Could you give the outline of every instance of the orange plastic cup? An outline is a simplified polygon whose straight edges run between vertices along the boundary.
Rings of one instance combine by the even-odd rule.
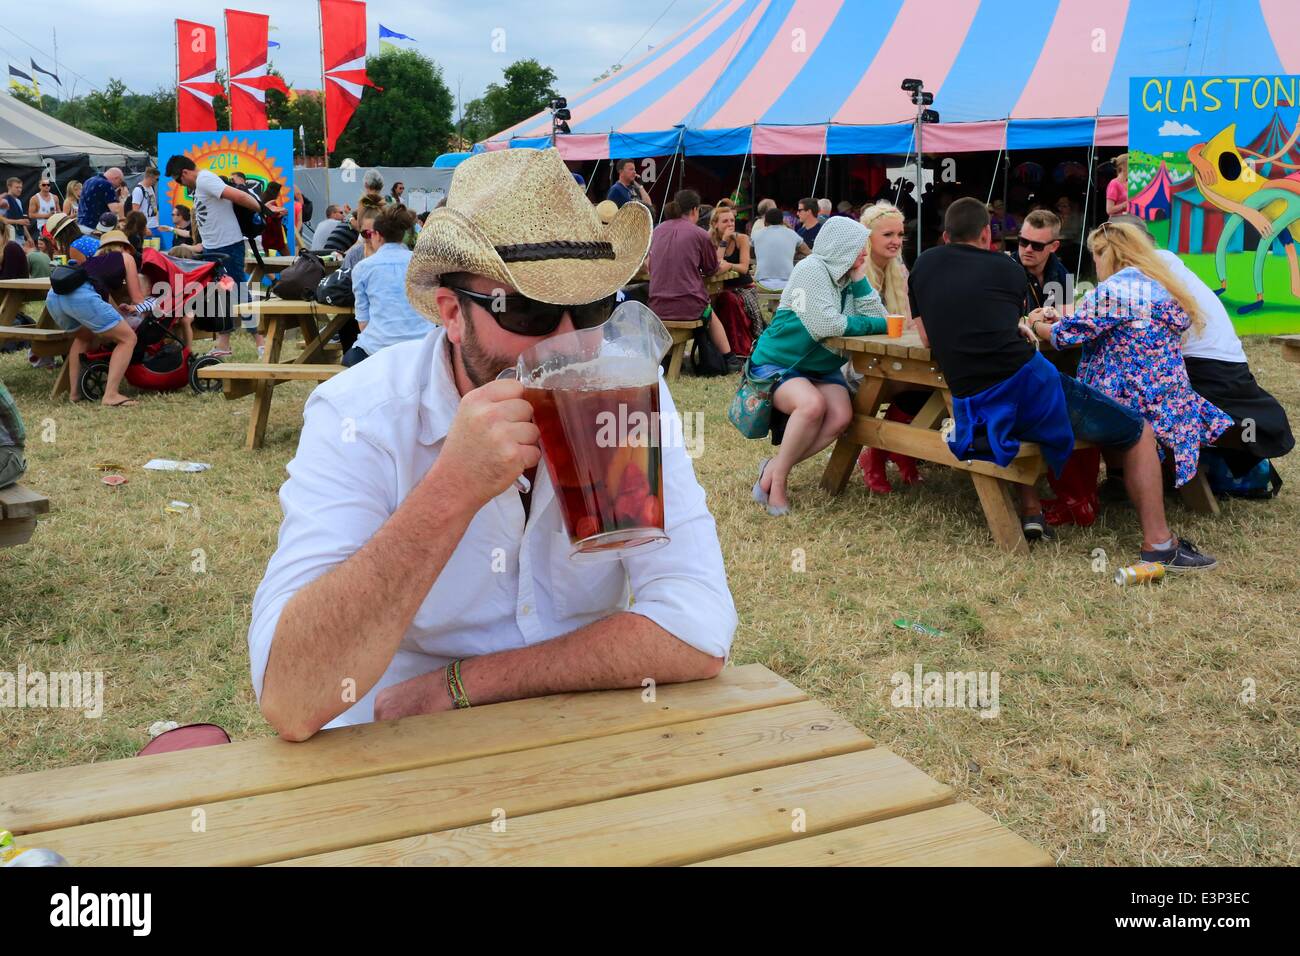
[[[887,336],[896,338],[902,336],[904,330],[905,318],[903,315],[887,315]]]

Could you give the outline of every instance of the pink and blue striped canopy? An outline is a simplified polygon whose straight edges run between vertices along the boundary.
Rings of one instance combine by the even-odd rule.
[[[942,122],[924,129],[926,153],[1126,144],[1129,76],[1300,73],[1300,0],[716,0],[695,21],[632,65],[569,99],[572,133],[556,141],[564,157],[573,160],[683,152],[697,155],[906,153],[912,148],[915,109],[899,84],[906,77],[919,77],[933,94]],[[549,114],[542,113],[492,137],[478,148],[537,147],[549,144]]]

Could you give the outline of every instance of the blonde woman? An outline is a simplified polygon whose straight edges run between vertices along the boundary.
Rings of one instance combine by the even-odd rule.
[[[869,283],[879,294],[889,314],[900,315],[910,324],[911,312],[908,294],[908,273],[902,261],[905,216],[897,207],[885,201],[864,208],[859,221],[870,230],[868,253],[864,268]],[[922,480],[914,458],[869,448],[861,453],[858,460],[867,488],[878,494],[890,493],[893,489],[886,472],[886,463],[893,460],[903,481],[910,486]],[[929,395],[923,390],[909,390],[893,396],[885,418],[892,421],[910,422]]]
[[[1128,169],[1129,155],[1125,153],[1118,156],[1113,160],[1117,173],[1116,177],[1110,181],[1106,189],[1106,207],[1108,216],[1127,214],[1129,210],[1128,185]]]
[[[62,210],[63,214],[74,220],[77,218],[79,202],[82,190],[82,182],[77,180],[71,180],[67,185]]]
[[[1088,245],[1096,265],[1099,285],[1081,300],[1072,315],[1051,323],[1041,319],[1033,323],[1034,334],[1058,348],[1083,345],[1077,378],[1148,419],[1159,443],[1174,454],[1176,487],[1186,484],[1197,472],[1200,446],[1211,444],[1234,423],[1227,414],[1192,391],[1183,359],[1180,342],[1189,328],[1198,336],[1205,325],[1193,294],[1158,255],[1145,234],[1130,224],[1104,223],[1089,234]]]

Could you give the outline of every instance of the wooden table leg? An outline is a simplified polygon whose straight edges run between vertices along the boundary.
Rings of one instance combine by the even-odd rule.
[[[918,411],[911,422],[911,426],[927,429],[932,429],[947,415],[948,411],[943,392],[937,391],[931,393],[925,404]]]
[[[1197,472],[1191,480],[1179,489],[1180,496],[1185,506],[1194,513],[1216,515],[1220,513],[1220,508],[1203,469],[1198,468]]]
[[[821,487],[833,495],[839,495],[844,489],[863,447],[851,438],[852,426],[836,441],[832,455],[821,480]],[[868,376],[860,383],[858,391],[854,398],[854,420],[874,418],[880,405],[886,379],[876,376]]]
[[[269,381],[259,381],[254,385],[253,404],[246,440],[246,449],[251,450],[257,449],[263,446],[268,421],[271,402],[273,395],[273,383]]]
[[[675,342],[671,349],[669,365],[666,374],[667,381],[671,382],[676,381],[680,373],[686,348],[686,341]]]
[[[1022,529],[1017,508],[1011,493],[1010,483],[1000,479],[972,472],[970,476],[978,495],[989,527],[996,544],[1003,550],[1015,553],[1028,553],[1029,546]]]
[[[276,363],[280,361],[285,331],[285,324],[279,315],[270,315],[266,317],[265,348],[263,363]]]

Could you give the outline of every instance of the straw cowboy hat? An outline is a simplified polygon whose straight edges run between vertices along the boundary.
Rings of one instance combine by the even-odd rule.
[[[446,205],[431,212],[418,238],[407,275],[407,299],[430,319],[438,320],[435,292],[440,275],[462,272],[483,276],[513,287],[522,295],[549,304],[574,305],[599,300],[615,293],[636,274],[649,248],[652,226],[649,210],[637,203],[628,203],[605,225],[554,149],[537,150],[520,148],[481,153],[464,161],[454,170]]]
[[[66,230],[71,226],[76,232],[76,236],[80,237],[81,233],[75,222],[72,218],[61,212],[56,212],[47,219],[43,230],[51,237],[57,239],[60,232]]]

